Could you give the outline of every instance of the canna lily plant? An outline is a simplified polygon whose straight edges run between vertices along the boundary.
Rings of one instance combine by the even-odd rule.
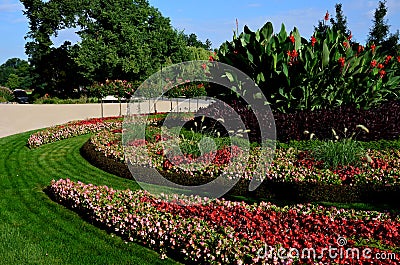
[[[302,37],[296,27],[289,34],[282,23],[280,33],[274,33],[272,23],[268,22],[261,28],[253,33],[246,25],[240,35],[236,33],[232,41],[223,43],[219,50],[218,56],[220,61],[234,66],[243,71],[251,77],[263,91],[271,107],[282,112],[291,112],[297,110],[311,110],[336,107],[346,105],[354,105],[358,108],[368,109],[388,100],[395,99],[398,95],[398,88],[400,84],[400,62],[392,55],[387,55],[380,52],[380,47],[372,43],[365,47],[351,40],[352,36],[334,30],[329,27],[323,32],[316,31],[309,40]]]

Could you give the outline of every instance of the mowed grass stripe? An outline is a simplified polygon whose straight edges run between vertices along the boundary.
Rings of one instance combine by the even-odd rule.
[[[79,149],[90,136],[82,136],[46,145],[34,150],[29,150],[25,145],[29,132],[0,139],[1,150],[0,156],[0,264],[176,264],[176,262],[169,259],[161,260],[158,254],[142,246],[132,243],[126,244],[120,237],[113,236],[81,219],[79,215],[50,200],[43,191],[52,179],[56,179],[69,177],[74,180],[78,180],[97,185],[107,185],[120,189],[130,188],[134,189],[139,186],[132,181],[119,178],[95,168],[80,156]]]

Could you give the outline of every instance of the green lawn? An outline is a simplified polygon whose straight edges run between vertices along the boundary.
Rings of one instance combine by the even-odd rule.
[[[82,145],[89,139],[89,135],[77,137],[45,145],[33,150],[28,149],[25,145],[30,133],[24,133],[0,139],[1,150],[0,155],[0,264],[178,264],[171,259],[161,260],[156,252],[135,243],[126,243],[118,237],[98,228],[84,220],[77,214],[50,200],[43,190],[54,179],[67,178],[97,185],[107,185],[117,189],[136,189],[140,187],[133,181],[117,177],[94,167],[81,157],[79,150]],[[372,210],[395,210],[385,205],[351,204],[326,204],[339,207]],[[241,200],[247,200],[251,202],[248,198],[235,198]]]
[[[0,264],[177,264],[172,260],[161,260],[157,253],[134,243],[126,243],[118,237],[108,233],[88,223],[77,214],[50,200],[43,190],[53,179],[68,178],[98,185],[108,185],[118,189],[137,189],[138,185],[134,182],[108,174],[92,166],[80,156],[79,149],[90,136],[82,136],[46,145],[34,150],[29,150],[25,145],[30,133],[25,133],[0,139],[1,150],[0,155]]]

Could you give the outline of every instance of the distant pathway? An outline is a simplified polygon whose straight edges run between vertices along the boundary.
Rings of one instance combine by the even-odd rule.
[[[65,123],[70,121],[101,117],[101,104],[16,104],[0,104],[0,138],[6,136],[28,131],[47,127]],[[106,117],[119,115],[119,103],[104,103],[104,116]],[[175,108],[178,103],[175,101],[163,100],[165,101],[158,101],[156,106],[157,112],[168,112],[171,108]],[[140,104],[142,112],[148,111],[150,104],[152,112],[155,104],[146,101]],[[208,105],[205,101],[202,102],[198,105],[196,101],[192,100],[191,107],[192,112],[194,108]],[[189,105],[185,102],[178,106],[181,111],[188,110]],[[122,104],[122,113],[124,116],[127,112],[127,103]]]

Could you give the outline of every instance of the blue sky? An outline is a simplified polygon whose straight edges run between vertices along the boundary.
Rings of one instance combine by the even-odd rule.
[[[238,0],[223,1],[219,0],[195,0],[149,0],[150,4],[160,10],[163,15],[169,17],[173,26],[188,33],[195,33],[203,41],[210,38],[214,48],[218,48],[224,41],[232,39],[233,31],[236,27],[235,20],[239,20],[239,30],[241,31],[244,25],[248,25],[252,30],[256,30],[268,21],[273,23],[275,31],[279,30],[283,22],[289,32],[295,25],[299,30],[302,36],[307,38],[313,33],[313,26],[318,24],[318,20],[322,20],[327,9],[332,16],[335,12],[334,5],[340,1],[334,0],[311,1],[305,0],[254,0],[250,1]],[[26,59],[24,46],[26,42],[24,38],[28,30],[28,22],[22,13],[23,5],[17,0],[0,0],[0,46],[0,65],[8,59],[14,57]],[[378,0],[348,0],[342,2],[342,9],[348,21],[348,26],[352,31],[355,40],[364,43],[372,23],[373,14],[378,4]],[[389,11],[387,17],[391,32],[400,29],[400,0],[386,0]],[[57,47],[66,40],[77,41],[78,39],[72,30],[67,30],[60,33],[59,37],[53,41]]]

